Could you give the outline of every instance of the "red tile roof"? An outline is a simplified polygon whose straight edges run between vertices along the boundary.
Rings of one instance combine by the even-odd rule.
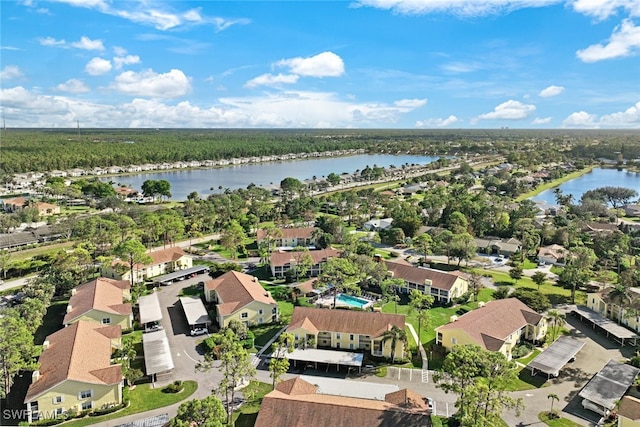
[[[279,229],[282,233],[282,237],[278,237],[275,239],[282,239],[305,238],[311,238],[313,233],[317,229],[313,227],[306,227],[304,228],[283,228]],[[264,240],[266,238],[268,230],[264,229],[258,229],[257,234],[257,240],[260,241]]]

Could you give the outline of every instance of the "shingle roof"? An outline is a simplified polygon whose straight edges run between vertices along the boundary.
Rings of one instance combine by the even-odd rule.
[[[120,338],[120,326],[104,326],[93,322],[80,320],[48,336],[49,347],[44,350],[39,359],[39,379],[31,384],[26,395],[25,402],[37,400],[38,396],[66,380],[72,380],[92,384],[113,385],[122,382],[122,372],[121,365],[111,365],[112,339]]]
[[[567,251],[563,246],[555,244],[551,245],[542,247],[541,246],[538,252],[538,257],[551,257],[557,260],[559,260],[566,257]]]
[[[147,252],[146,255],[150,257],[152,261],[146,264],[134,264],[134,269],[141,269],[150,266],[162,264],[169,262],[174,262],[187,255],[182,248],[178,247],[172,247],[164,249],[151,252]],[[117,259],[113,261],[112,265],[119,264],[129,266],[128,262],[124,260]]]
[[[420,396],[413,392],[401,390],[387,395],[386,401],[321,394],[316,393],[316,387],[298,378],[279,383],[275,390],[264,396],[255,427],[270,427],[276,425],[292,427],[360,426],[409,427],[430,427],[430,412],[427,405]]]
[[[209,291],[216,291],[220,303],[217,306],[219,314],[226,316],[254,301],[258,301],[267,304],[277,305],[277,303],[265,289],[263,288],[255,277],[247,274],[235,271],[229,271],[218,278],[205,282],[205,289]]]
[[[425,281],[430,280],[432,289],[433,288],[445,290],[450,290],[458,278],[461,277],[455,274],[433,269],[416,267],[395,262],[385,261],[388,271],[392,272],[394,278],[400,278],[410,283],[425,284]]]
[[[632,420],[640,420],[640,399],[632,396],[624,396],[620,401],[618,408],[618,415]]]
[[[279,229],[282,233],[282,237],[278,237],[278,239],[306,238],[311,238],[313,233],[317,229],[313,227],[306,227],[304,228],[283,228]],[[257,240],[260,241],[266,239],[267,229],[258,229],[257,234]]]
[[[313,327],[319,331],[324,331],[354,334],[368,335],[374,338],[381,336],[385,331],[390,330],[394,325],[403,330],[405,326],[405,316],[401,315],[372,312],[367,312],[347,310],[313,308],[307,307],[294,307],[294,309],[288,330],[292,330],[302,327],[306,329]]]
[[[471,311],[463,315],[455,321],[437,328],[436,331],[461,329],[481,346],[488,350],[494,351],[499,350],[507,337],[528,324],[537,325],[543,317],[516,298],[510,298],[487,302],[485,306]]]
[[[128,315],[132,314],[132,308],[130,303],[123,303],[123,291],[130,288],[129,282],[100,277],[79,286],[74,289],[74,293],[70,299],[68,305],[71,306],[71,311],[66,314],[62,324],[67,324],[81,316],[92,310],[97,310],[106,313],[122,315]]]
[[[323,250],[299,251],[286,251],[272,252],[270,259],[270,264],[273,266],[281,266],[291,262],[291,260],[297,259],[296,257],[304,256],[304,254],[309,254],[312,258],[315,265],[325,261],[329,258],[335,257],[339,257],[340,251],[333,249],[321,249]]]

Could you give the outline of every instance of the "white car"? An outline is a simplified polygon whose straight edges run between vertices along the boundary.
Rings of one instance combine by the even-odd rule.
[[[203,335],[208,333],[208,330],[205,328],[193,328],[190,333],[192,336],[196,336]]]

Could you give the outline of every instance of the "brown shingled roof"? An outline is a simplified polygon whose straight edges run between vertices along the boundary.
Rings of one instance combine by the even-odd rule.
[[[123,290],[128,290],[130,286],[129,282],[100,277],[79,286],[74,289],[74,293],[71,297],[68,304],[72,310],[66,314],[63,321],[65,325],[92,310],[97,310],[106,313],[124,315],[128,315],[132,314],[132,308],[130,303],[123,303]]]
[[[121,365],[111,365],[112,338],[120,338],[119,326],[104,326],[93,322],[80,320],[48,336],[46,340],[50,344],[42,353],[39,360],[39,379],[31,384],[26,395],[25,402],[35,401],[44,392],[67,380],[71,380],[91,384],[113,385],[122,382],[122,374]]]
[[[374,338],[381,336],[385,331],[390,330],[394,325],[403,330],[405,327],[405,316],[375,312],[367,312],[347,310],[326,309],[305,307],[294,307],[294,309],[288,330],[291,330],[302,326],[305,322],[309,322],[306,327],[314,327],[319,331],[325,331],[368,335]]]
[[[311,238],[313,233],[317,229],[313,227],[306,227],[304,228],[281,228],[280,230],[282,233],[282,237],[278,237],[278,239],[306,238]],[[267,229],[257,229],[257,240],[260,241],[266,238]]]
[[[618,415],[636,421],[640,420],[640,399],[632,396],[624,396],[620,401],[617,412],[618,412]]]
[[[316,388],[312,385],[304,386],[305,381],[298,378],[286,381],[278,385],[275,390],[265,395],[254,427],[288,426],[287,427],[367,426],[394,427],[430,427],[430,413],[426,404],[416,393],[400,391],[389,396],[391,401],[382,401],[358,398],[328,395],[316,393]],[[402,400],[403,397],[410,397],[400,405],[393,402]],[[285,384],[294,381],[295,385]]]
[[[543,317],[516,298],[509,298],[487,302],[484,306],[466,313],[455,321],[436,328],[436,331],[462,329],[481,346],[488,350],[496,351],[501,347],[507,337],[528,324],[537,325]]]
[[[451,290],[452,287],[457,279],[463,276],[433,269],[416,267],[395,262],[385,261],[388,271],[393,272],[393,278],[399,278],[411,283],[424,284],[426,280],[431,280],[431,288],[446,290]]]
[[[339,257],[341,252],[334,249],[321,249],[323,250],[299,251],[286,251],[272,252],[270,259],[270,264],[273,266],[281,266],[291,262],[291,260],[302,254],[310,254],[315,264],[318,264],[325,261],[329,258],[335,257]]]
[[[169,262],[178,260],[187,254],[179,247],[171,247],[163,249],[146,253],[146,255],[150,257],[152,261],[147,264],[135,264],[133,269],[141,269],[150,266],[162,264]],[[129,266],[128,262],[124,260],[117,259],[113,261],[112,265],[117,264],[121,264]]]
[[[214,291],[218,294],[219,303],[217,306],[218,312],[222,315],[226,315],[230,314],[254,301],[258,301],[267,304],[277,305],[277,302],[271,297],[270,293],[263,288],[255,277],[247,274],[235,271],[229,271],[218,278],[205,282],[205,289],[209,291]]]

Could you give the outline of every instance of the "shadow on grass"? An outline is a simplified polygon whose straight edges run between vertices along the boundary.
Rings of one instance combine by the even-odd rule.
[[[234,424],[235,426],[236,427],[253,427],[255,424],[257,419],[258,413],[240,413]]]
[[[519,380],[532,386],[536,388],[540,388],[544,386],[547,381],[546,375],[531,375],[531,371],[527,368],[523,368],[520,372],[518,376]]]

